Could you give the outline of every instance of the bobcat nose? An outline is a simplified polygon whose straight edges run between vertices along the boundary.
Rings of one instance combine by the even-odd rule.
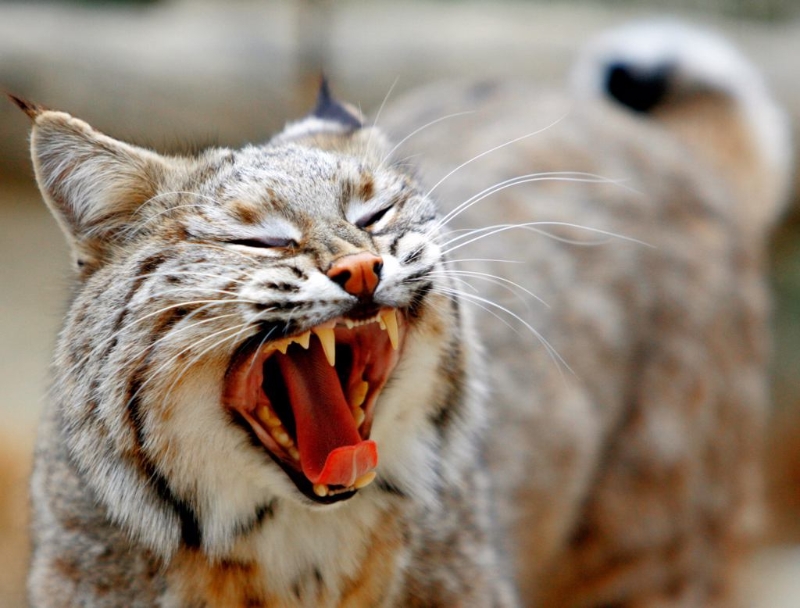
[[[362,252],[343,256],[334,261],[326,273],[329,278],[343,288],[347,293],[359,297],[365,297],[373,294],[380,280],[383,265],[382,258],[369,252]]]

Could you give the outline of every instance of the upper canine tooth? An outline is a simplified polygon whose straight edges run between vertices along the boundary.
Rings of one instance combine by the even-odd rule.
[[[396,314],[396,310],[392,309],[388,309],[381,312],[381,319],[389,336],[390,341],[393,349],[397,350],[399,343],[399,334]]]
[[[328,362],[331,366],[335,366],[335,337],[334,330],[330,328],[317,327],[312,330],[318,337],[321,343],[325,355]]]

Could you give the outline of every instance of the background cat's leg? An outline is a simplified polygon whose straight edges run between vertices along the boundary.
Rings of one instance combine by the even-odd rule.
[[[641,376],[637,398],[603,456],[600,472],[566,548],[541,577],[545,607],[603,606],[650,607],[660,606],[735,607],[736,566],[747,551],[761,520],[759,461],[765,404],[763,380],[751,373],[760,358],[760,345],[752,343],[734,356],[725,347],[724,332],[715,332],[707,338],[708,351],[681,350],[680,338],[665,341],[668,345],[651,354]],[[697,374],[700,364],[709,372]]]

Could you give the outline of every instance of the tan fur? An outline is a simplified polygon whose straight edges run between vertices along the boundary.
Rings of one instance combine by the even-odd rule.
[[[734,607],[735,566],[759,526],[761,501],[761,434],[767,402],[768,309],[763,247],[785,185],[771,181],[782,173],[749,112],[738,112],[740,83],[736,69],[721,72],[736,84],[725,96],[666,97],[663,114],[635,115],[596,97],[580,100],[520,83],[453,85],[420,91],[385,112],[385,128],[401,139],[425,123],[460,110],[481,110],[419,133],[397,154],[384,136],[331,100],[324,86],[317,110],[261,146],[209,150],[196,158],[169,158],[113,140],[65,113],[32,110],[34,164],[44,197],[65,231],[79,267],[76,290],[56,349],[52,398],[41,428],[32,483],[35,546],[29,585],[32,606],[331,606],[516,606],[530,606]],[[336,319],[360,321],[386,309],[399,311],[402,332],[397,365],[376,402],[370,433],[380,452],[376,481],[329,505],[297,468],[291,475],[231,402],[239,355],[254,340],[270,346]],[[327,272],[341,257],[354,252],[382,261],[377,289],[359,301]],[[526,175],[536,181],[509,185],[451,218],[436,210],[434,196],[447,212],[485,188]],[[715,117],[713,146],[693,145],[695,116]],[[418,178],[401,159],[417,149],[425,152]],[[266,365],[253,383],[263,399],[267,388]],[[485,353],[472,326],[472,308],[477,308]]]
[[[547,340],[563,363],[513,318],[505,317],[512,329],[486,314],[481,321],[493,386],[489,456],[496,501],[524,604],[549,607],[630,606],[735,606],[738,566],[751,547],[762,522],[762,434],[768,401],[768,299],[764,276],[764,241],[786,188],[770,158],[763,157],[758,133],[745,121],[736,97],[708,93],[671,96],[650,117],[611,107],[605,100],[583,98],[577,107],[569,97],[541,91],[523,82],[441,85],[410,96],[385,115],[393,133],[403,134],[439,116],[474,111],[419,133],[401,153],[419,154],[428,184],[457,171],[435,188],[447,211],[496,182],[519,175],[543,173],[542,183],[517,184],[471,206],[452,223],[459,228],[542,221],[539,235],[520,228],[479,240],[454,256],[479,259],[470,269],[515,282],[548,302],[520,304],[506,284],[487,285],[473,279],[482,297],[509,307]],[[476,156],[532,132],[537,133],[471,161]],[[545,175],[558,171],[585,172],[578,176]]]

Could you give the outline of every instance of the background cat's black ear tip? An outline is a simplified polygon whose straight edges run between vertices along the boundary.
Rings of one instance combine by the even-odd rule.
[[[44,107],[26,100],[25,99],[11,93],[6,93],[7,97],[25,113],[31,120],[35,120],[38,116],[46,110]]]
[[[606,75],[605,88],[608,95],[621,104],[635,111],[645,113],[650,111],[664,101],[670,91],[675,67],[667,63],[651,66],[645,68],[622,61],[615,61],[606,66]]]
[[[331,94],[328,79],[324,73],[320,75],[320,84],[317,97],[317,104],[311,115],[321,119],[336,122],[350,129],[360,129],[363,125],[362,120],[355,113],[350,111],[345,105],[335,99]]]

